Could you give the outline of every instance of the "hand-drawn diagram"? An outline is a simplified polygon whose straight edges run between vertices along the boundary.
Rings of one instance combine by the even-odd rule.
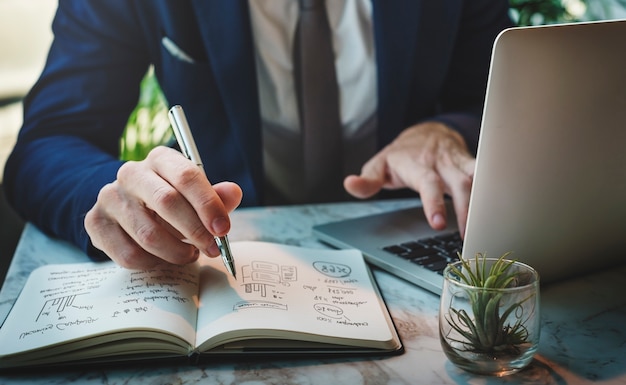
[[[90,294],[87,292],[78,294],[60,297],[46,300],[41,309],[35,321],[35,322],[39,322],[40,318],[53,316],[55,313],[58,317],[58,319],[64,319],[63,313],[70,309],[68,308],[77,309],[90,309],[92,305],[75,305],[74,301],[80,295]]]
[[[245,299],[234,304],[233,311],[239,311],[253,309],[291,310],[289,304],[295,304],[294,299],[298,299],[298,304],[307,302],[309,298],[313,300],[313,308],[316,322],[342,324],[348,326],[367,326],[367,322],[361,321],[358,308],[365,305],[368,301],[360,297],[359,291],[358,278],[352,277],[353,273],[352,268],[348,265],[335,262],[321,261],[314,261],[303,271],[298,271],[299,266],[286,265],[265,261],[254,261],[247,265],[242,266],[241,281]],[[303,273],[304,279],[299,278],[298,273]],[[304,281],[299,285],[299,281]]]
[[[295,266],[281,265],[270,262],[254,261],[249,265],[242,266],[242,278],[244,288],[246,293],[258,292],[263,299],[268,295],[267,291],[268,287],[275,287],[279,285],[289,286],[291,282],[297,281],[297,270]]]
[[[264,261],[254,261],[249,265],[242,266],[242,278],[244,290],[246,294],[255,294],[264,299],[269,298],[280,301],[285,293],[281,290],[281,286],[286,288],[298,280],[298,275],[296,266],[286,265],[281,265],[276,263]],[[286,304],[264,300],[249,300],[235,304],[234,310],[240,310],[252,308],[268,308],[284,310],[289,310]]]

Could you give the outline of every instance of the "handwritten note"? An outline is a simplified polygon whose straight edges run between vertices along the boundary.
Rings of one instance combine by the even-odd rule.
[[[85,359],[86,346],[96,346],[88,353],[113,352],[112,344],[119,342],[119,353],[151,351],[184,356],[196,350],[202,351],[223,345],[244,344],[246,340],[258,341],[265,339],[305,341],[305,345],[313,343],[344,344],[381,349],[389,342],[396,344],[397,339],[388,314],[361,254],[355,250],[310,249],[262,242],[233,242],[231,247],[237,263],[237,278],[226,272],[221,259],[201,257],[197,263],[186,266],[163,265],[150,270],[138,271],[121,268],[111,262],[44,266],[33,272],[0,332],[0,366],[11,366],[10,359],[18,361],[20,352],[32,359],[63,354],[69,358]],[[97,349],[98,344],[106,344],[106,349]]]
[[[126,270],[111,263],[97,264],[93,263],[44,266],[33,273],[13,309],[10,316],[0,330],[0,355],[92,335],[104,334],[112,330],[138,328],[143,330],[165,328],[191,343],[194,339],[196,316],[198,279],[197,266],[178,267],[169,265],[151,270],[141,271]]]
[[[279,245],[238,242],[232,245],[238,268],[237,281],[222,272],[223,268],[213,261],[208,261],[209,266],[201,273],[200,306],[198,321],[198,344],[210,345],[220,340],[214,336],[223,332],[232,337],[246,334],[245,329],[265,330],[268,336],[279,336],[281,332],[328,335],[346,338],[362,339],[364,335],[363,329],[367,329],[367,335],[384,340],[389,338],[389,326],[381,308],[381,303],[361,254],[355,250],[343,250],[309,249]],[[227,333],[230,329],[241,331]]]

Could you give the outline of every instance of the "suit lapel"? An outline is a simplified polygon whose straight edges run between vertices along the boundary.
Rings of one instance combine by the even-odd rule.
[[[241,151],[250,170],[257,193],[262,193],[263,175],[261,139],[261,129],[254,51],[247,0],[193,0],[197,20],[220,93],[236,142],[242,146]]]
[[[448,49],[450,37],[443,34],[439,25],[447,16],[447,10],[452,8],[449,0],[372,0],[374,9],[374,26],[378,73],[378,121],[381,128],[378,132],[379,146],[383,146],[393,140],[402,129],[415,122],[409,121],[414,114],[410,109],[420,109],[421,100],[426,100],[429,92],[437,92],[432,85],[436,84],[440,76],[445,76],[445,68],[433,68],[431,63],[442,63],[437,60],[429,60],[440,53],[441,49]]]
[[[410,0],[406,1],[373,0],[374,28],[377,63],[378,81],[378,121],[380,127],[388,127],[384,129],[379,129],[378,141],[381,147],[390,142],[398,134],[390,132],[390,127],[399,128],[404,124],[403,119],[405,115],[406,105],[410,85],[408,79],[411,79],[415,60],[413,56],[415,51],[408,47],[415,47],[420,8],[421,1]]]

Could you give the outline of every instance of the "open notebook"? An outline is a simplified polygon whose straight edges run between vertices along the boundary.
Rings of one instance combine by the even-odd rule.
[[[263,242],[232,242],[231,247],[237,258],[237,280],[228,272],[220,258],[200,258],[198,262],[185,266],[163,265],[147,270],[130,270],[119,267],[112,262],[46,265],[33,271],[0,331],[0,369],[34,366],[52,366],[162,359],[193,361],[215,355],[248,355],[389,354],[402,352],[402,345],[387,309],[363,256],[356,250],[313,249]]]
[[[321,240],[340,248],[356,248],[362,251],[369,262],[436,293],[441,291],[443,266],[462,248],[463,256],[473,256],[477,251],[496,257],[507,251],[513,251],[512,257],[535,267],[540,273],[542,282],[550,282],[626,261],[626,52],[624,48],[626,20],[509,29],[500,34],[494,46],[465,239],[462,245],[453,227],[439,234],[429,228],[419,207],[401,211],[317,226],[313,230]],[[434,244],[434,251],[430,256],[420,249],[429,244]],[[430,238],[442,235],[444,239]]]

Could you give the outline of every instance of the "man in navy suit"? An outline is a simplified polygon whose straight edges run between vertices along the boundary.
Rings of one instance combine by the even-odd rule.
[[[175,263],[187,263],[197,258],[199,249],[209,255],[219,255],[213,236],[223,236],[230,228],[228,213],[241,204],[298,203],[296,176],[289,168],[289,155],[277,155],[298,132],[290,56],[297,10],[296,0],[74,0],[60,0],[53,27],[55,36],[43,74],[25,100],[25,120],[16,145],[6,167],[4,180],[7,196],[23,217],[50,234],[72,241],[94,258],[107,256],[126,267],[146,267],[162,259]],[[498,32],[510,25],[507,0],[328,0],[327,9],[333,35],[338,81],[341,91],[341,124],[350,154],[338,168],[343,169],[345,191],[356,198],[368,198],[383,190],[409,188],[419,193],[432,228],[445,228],[444,194],[452,196],[462,232],[465,222],[491,49]],[[194,165],[172,149],[159,146],[144,161],[123,163],[119,159],[119,138],[138,97],[138,84],[151,63],[168,102],[184,106],[199,148],[210,183]]]

